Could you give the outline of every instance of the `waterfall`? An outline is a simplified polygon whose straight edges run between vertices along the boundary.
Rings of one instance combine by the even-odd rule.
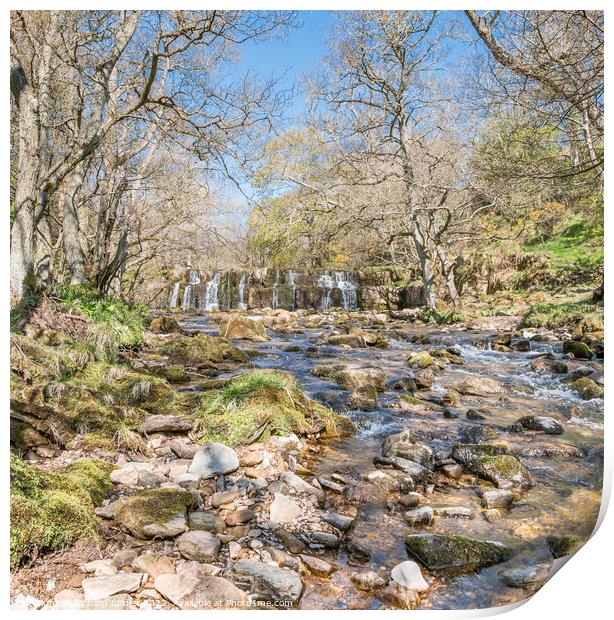
[[[219,305],[218,290],[221,277],[221,272],[215,272],[214,277],[209,281],[206,284],[204,303],[204,309],[207,311],[219,310]]]
[[[191,296],[191,292],[192,286],[190,285],[186,285],[184,292],[182,304],[182,308],[185,312],[190,306]]]
[[[200,276],[198,271],[196,270],[189,270],[189,283],[192,285],[199,284],[200,282]]]
[[[279,293],[278,289],[279,279],[279,270],[277,267],[276,272],[275,280],[273,285],[272,300],[271,304],[273,309],[277,309],[279,302]]]
[[[292,311],[296,310],[296,301],[297,281],[298,273],[292,270],[288,270],[286,277],[286,283],[292,286]]]
[[[169,303],[169,308],[174,308],[177,306],[178,296],[180,286],[180,282],[175,282],[171,291]]]
[[[355,283],[351,282],[348,276],[347,272],[339,271],[335,271],[335,277],[336,287],[341,290],[344,310],[355,310],[357,307],[357,300],[356,287]]]
[[[335,286],[335,280],[326,272],[318,278],[317,285],[324,289],[322,300],[319,308],[323,311],[328,311],[330,307],[332,291]]]
[[[242,310],[247,310],[247,305],[244,301],[244,295],[246,280],[246,274],[242,274],[240,280],[238,289],[239,291],[239,302],[238,307]]]

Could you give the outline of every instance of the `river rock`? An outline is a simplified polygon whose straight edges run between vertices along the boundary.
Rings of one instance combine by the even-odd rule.
[[[201,530],[196,530],[187,532],[178,537],[176,541],[177,547],[182,556],[188,559],[202,562],[215,561],[217,558],[221,543],[218,537],[209,532]]]
[[[417,507],[424,498],[420,493],[415,492],[411,492],[400,496],[399,503],[403,506],[407,508],[413,508]]]
[[[543,357],[539,357],[531,360],[531,367],[534,372],[541,374],[545,373],[564,374],[568,373],[568,366],[564,361],[558,360],[554,360]]]
[[[151,579],[155,579],[158,576],[164,574],[170,574],[175,572],[175,568],[172,562],[168,557],[163,555],[159,557],[152,553],[146,553],[134,559],[132,563],[132,568],[134,568],[136,572],[147,573]]]
[[[297,603],[302,592],[303,585],[299,575],[293,571],[250,560],[239,560],[230,569],[230,573],[235,582],[247,586],[253,599],[275,602],[287,602],[293,605]]]
[[[321,531],[314,531],[310,533],[310,539],[312,543],[320,544],[328,548],[335,548],[339,547],[340,541],[339,537],[329,532]]]
[[[250,340],[256,342],[264,342],[268,340],[265,327],[261,322],[253,320],[243,316],[236,315],[225,318],[220,322],[220,336],[229,339],[237,339]]]
[[[403,515],[404,520],[413,526],[418,525],[431,525],[434,520],[434,511],[432,507],[428,506],[422,507],[407,511]]]
[[[141,585],[144,575],[141,573],[118,573],[117,575],[89,578],[82,581],[82,587],[86,601],[94,601],[106,598],[117,594],[130,593],[138,590]]]
[[[336,334],[326,337],[326,343],[330,345],[337,346],[343,345],[344,346],[348,346],[352,348],[363,348],[367,346],[367,342],[363,336],[359,334]]]
[[[280,493],[275,493],[274,499],[270,506],[270,520],[274,523],[289,523],[294,521],[302,514],[302,508],[292,499]]]
[[[593,352],[587,344],[583,342],[572,340],[567,340],[563,342],[563,353],[573,355],[573,357],[582,359],[586,359],[590,360],[593,356]]]
[[[507,446],[496,444],[455,444],[452,450],[452,458],[459,463],[467,467],[471,467],[476,462],[485,457],[508,454]]]
[[[545,416],[529,415],[531,416],[525,416],[519,419],[514,425],[514,426],[518,425],[523,428],[528,430],[539,431],[548,434],[558,435],[564,433],[564,428],[558,421],[551,417]]]
[[[417,443],[411,431],[406,430],[399,433],[386,437],[382,444],[382,454],[386,457],[399,457],[421,464],[431,463],[433,452],[429,446],[421,443]]]
[[[426,351],[420,351],[410,355],[407,360],[408,365],[412,368],[417,369],[423,369],[433,365],[434,361],[432,356]]]
[[[192,430],[194,421],[183,417],[172,415],[151,415],[144,420],[140,427],[140,432],[145,435],[159,432],[164,433],[168,432],[175,433],[181,432],[186,433]]]
[[[221,443],[209,443],[197,449],[188,471],[189,473],[196,474],[206,479],[233,472],[239,468],[239,459],[235,450]]]
[[[158,488],[141,492],[119,500],[115,518],[117,523],[127,528],[135,537],[145,539],[156,537],[171,537],[184,532],[187,528],[186,510],[193,503],[193,497],[190,492],[177,488]]]
[[[400,563],[393,568],[391,572],[391,579],[400,585],[416,591],[421,592],[428,590],[429,586],[427,582],[423,578],[421,570],[418,564],[413,561],[409,560]]]
[[[293,553],[298,554],[304,551],[306,547],[305,543],[292,533],[282,529],[277,529],[274,533],[277,538],[282,542],[287,549]]]
[[[107,576],[117,574],[118,571],[112,560],[96,560],[86,563],[81,566],[81,570],[86,573],[92,573],[96,576]]]
[[[289,488],[301,493],[307,493],[316,497],[320,505],[323,505],[325,500],[325,494],[322,490],[315,487],[291,471],[281,473],[280,480],[286,484]]]
[[[328,577],[336,568],[334,565],[320,558],[313,556],[304,554],[300,554],[301,559],[311,573],[317,576],[324,577]]]
[[[373,570],[360,573],[353,573],[349,576],[351,580],[359,590],[370,591],[380,588],[386,585],[386,580],[375,572]]]
[[[170,440],[169,446],[172,452],[180,459],[187,459],[192,460],[198,448],[198,445],[191,445],[182,439],[178,438]]]
[[[483,541],[460,535],[426,534],[410,534],[405,537],[405,545],[408,552],[431,571],[451,569],[469,571],[488,566],[507,560],[511,555],[511,549],[501,543],[488,541]]]
[[[499,573],[500,578],[507,586],[517,588],[523,588],[542,585],[548,578],[550,571],[550,565],[537,565],[535,566],[524,566],[515,568],[505,569]]]
[[[188,514],[188,523],[190,530],[198,530],[207,531],[213,533],[221,533],[226,529],[224,520],[217,516],[215,513],[206,511],[196,511]]]
[[[434,514],[443,518],[470,519],[474,519],[474,513],[470,508],[457,506],[448,506],[442,507],[434,508]]]
[[[346,542],[345,548],[348,555],[354,560],[363,563],[370,561],[371,557],[371,553],[369,549],[364,545],[354,540],[351,540]]]
[[[427,484],[433,480],[433,475],[432,471],[420,464],[400,457],[387,457],[387,461],[394,467],[409,475],[414,482]]]
[[[340,531],[345,532],[349,531],[354,523],[354,518],[341,514],[337,513],[333,513],[329,512],[322,515],[322,519]]]
[[[584,400],[590,400],[604,397],[604,389],[591,379],[587,377],[582,377],[570,383],[569,387],[573,390]]]
[[[471,467],[471,471],[480,477],[493,483],[497,488],[504,489],[516,488],[525,489],[531,488],[534,483],[532,476],[529,472],[516,457],[509,455],[499,455],[497,456],[484,457],[474,463]]]
[[[245,524],[250,522],[255,516],[253,511],[247,508],[231,512],[226,518],[226,526],[232,527]]]
[[[334,379],[346,389],[351,390],[364,391],[372,389],[378,392],[382,392],[385,390],[386,378],[386,374],[381,370],[374,368],[358,368],[348,367],[334,373]]]
[[[484,491],[482,495],[482,505],[486,508],[504,508],[508,509],[512,505],[513,499],[513,494],[509,491],[502,489],[495,489]]]
[[[165,477],[153,472],[153,466],[151,463],[129,462],[119,469],[114,470],[110,474],[110,479],[117,484],[122,484],[134,488],[156,488],[169,481]]]
[[[486,377],[474,375],[469,377],[463,381],[453,386],[456,391],[463,395],[479,396],[484,396],[506,392],[508,391],[503,384],[496,380]]]
[[[231,504],[236,500],[240,498],[240,493],[237,491],[228,490],[230,491],[221,491],[214,493],[211,497],[211,503],[214,508]]]
[[[379,592],[379,597],[387,603],[397,609],[403,609],[407,610],[416,608],[419,604],[419,594],[414,590],[404,587],[393,581]]]
[[[502,515],[499,509],[491,508],[492,509],[487,509],[483,511],[483,515],[486,521],[490,523],[496,523],[502,519]]]
[[[226,579],[216,576],[198,576],[190,574],[166,574],[158,576],[155,580],[154,586],[159,593],[176,606],[183,610],[212,610],[224,608],[239,609],[249,607],[248,595]]]

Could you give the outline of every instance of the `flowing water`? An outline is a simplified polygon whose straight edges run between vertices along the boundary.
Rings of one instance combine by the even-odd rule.
[[[219,310],[219,286],[221,279],[221,272],[215,272],[215,273],[212,279],[206,283],[203,309],[207,311],[212,311]]]
[[[169,308],[174,308],[177,306],[178,296],[180,284],[181,283],[177,282],[173,285],[170,296],[169,301]]]
[[[247,310],[247,305],[244,301],[244,295],[246,283],[246,274],[242,274],[240,279],[238,288],[239,294],[239,299],[238,308],[242,310]]]
[[[458,575],[432,575],[424,570],[425,577],[433,584],[422,607],[440,609],[486,608],[514,602],[527,596],[522,590],[505,586],[499,577],[502,569],[552,561],[547,540],[550,535],[574,536],[583,541],[591,535],[600,507],[603,466],[603,400],[582,401],[560,381],[560,375],[537,375],[529,366],[533,356],[550,351],[561,356],[561,344],[538,344],[535,351],[502,353],[474,346],[475,341],[495,334],[448,329],[403,327],[403,334],[389,330],[390,348],[343,349],[322,344],[322,337],[333,328],[305,329],[303,333],[283,334],[270,333],[271,341],[249,345],[262,353],[253,360],[257,368],[290,369],[311,397],[329,402],[330,394],[344,395],[337,384],[316,377],[310,372],[315,365],[340,362],[384,370],[390,380],[412,375],[406,363],[408,353],[424,348],[457,346],[461,351],[464,366],[448,366],[437,376],[431,392],[421,396],[435,403],[447,387],[472,376],[494,378],[503,383],[505,394],[488,397],[462,396],[461,407],[480,409],[487,418],[483,423],[492,426],[532,473],[536,486],[522,494],[500,521],[491,524],[482,517],[477,480],[468,477],[442,485],[437,484],[428,498],[430,506],[461,506],[473,509],[475,519],[437,519],[429,531],[436,533],[457,533],[508,544],[514,552],[510,561],[473,573]],[[399,393],[389,388],[379,397],[377,411],[346,411],[359,429],[353,437],[321,443],[307,463],[316,476],[342,475],[351,482],[359,484],[365,472],[374,470],[373,457],[379,454],[383,437],[407,428],[436,451],[449,451],[459,440],[459,431],[481,424],[464,418],[444,419],[440,407],[399,407]],[[358,567],[341,551],[331,559],[340,567],[325,584],[308,582],[300,605],[304,608],[378,608],[382,603],[372,594],[359,591],[350,583],[349,574],[357,570],[388,568],[408,558],[402,536],[411,531],[398,507],[390,511],[386,501],[367,501],[360,507],[352,538],[366,546],[372,554],[369,564]],[[522,416],[531,414],[548,415],[561,420],[566,432],[560,437],[510,432],[509,425]],[[543,456],[545,446],[558,447],[570,444],[582,450],[582,456]],[[206,317],[192,317],[183,324],[185,329],[216,333],[214,326]],[[428,336],[432,342],[427,347],[409,343],[408,338],[417,333]],[[600,371],[602,364],[592,361],[589,365]]]

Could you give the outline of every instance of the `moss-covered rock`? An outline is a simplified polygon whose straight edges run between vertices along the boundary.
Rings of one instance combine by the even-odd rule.
[[[575,358],[586,359],[592,359],[593,353],[589,346],[585,343],[580,341],[572,340],[567,340],[563,342],[563,352],[566,354],[571,353]]]
[[[572,554],[576,552],[580,545],[580,541],[574,536],[550,536],[547,540],[551,552],[554,558],[561,558]]]
[[[378,392],[384,392],[387,377],[384,372],[375,368],[360,368],[346,367],[333,373],[329,376],[345,388],[352,391],[367,392],[374,389]]]
[[[362,335],[358,334],[336,334],[326,337],[326,343],[330,345],[339,346],[348,346],[354,348],[363,348],[367,346],[365,339]]]
[[[172,333],[180,331],[179,324],[173,317],[162,316],[152,319],[149,325],[149,330],[154,333],[161,334],[165,334]]]
[[[503,544],[489,541],[483,541],[459,535],[419,534],[410,534],[405,536],[405,544],[407,552],[432,571],[448,570],[459,571],[469,571],[499,563],[508,559],[511,555],[511,550]]]
[[[407,361],[410,367],[416,369],[423,369],[431,366],[434,362],[433,358],[428,351],[422,351],[411,354]]]
[[[219,390],[209,392],[203,395],[200,413],[200,431],[204,441],[217,441],[233,446],[265,439],[271,435],[302,434],[321,432],[332,435],[343,434],[353,431],[353,425],[349,420],[307,397],[292,376],[286,372],[257,370],[239,375],[230,380]]]
[[[187,509],[192,505],[193,499],[191,493],[182,489],[162,487],[147,490],[119,500],[116,513],[115,519],[118,524],[124,526],[133,536],[143,539],[149,539],[157,536],[166,537],[175,536],[187,530]]]
[[[212,367],[223,362],[229,362],[246,363],[250,357],[244,352],[228,343],[224,338],[208,336],[200,333],[193,336],[176,336],[159,343],[152,343],[151,348],[156,351],[170,358],[171,363],[182,364],[189,366],[207,366]]]
[[[97,522],[94,510],[112,486],[109,476],[112,466],[96,459],[82,459],[57,472],[47,472],[29,465],[12,454],[10,463],[11,485],[10,510],[11,517],[10,538],[10,567],[15,567],[35,553],[54,550],[70,544],[80,538],[97,537]]]
[[[604,398],[604,389],[591,379],[587,377],[582,377],[570,383],[570,388],[574,390],[583,400],[590,400],[600,398]]]
[[[498,455],[496,456],[483,456],[473,463],[470,468],[472,472],[482,478],[491,482],[496,486],[503,489],[516,488],[526,489],[532,487],[534,483],[531,475],[528,471],[517,458],[511,455]]]
[[[463,465],[470,467],[479,459],[488,456],[504,455],[508,453],[507,446],[500,444],[455,444],[452,450],[452,458]]]
[[[220,323],[220,336],[229,339],[238,339],[249,340],[257,342],[263,342],[269,339],[266,333],[265,327],[261,322],[255,321],[246,317],[238,315],[234,315],[223,319]]]

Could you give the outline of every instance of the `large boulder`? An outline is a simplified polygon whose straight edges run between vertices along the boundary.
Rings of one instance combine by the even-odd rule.
[[[144,491],[131,496],[118,500],[115,518],[116,522],[128,529],[133,536],[143,539],[148,539],[156,537],[173,537],[187,530],[187,521],[186,512],[188,507],[192,505],[193,499],[192,494],[183,489],[163,487]]]
[[[158,576],[154,582],[155,589],[168,600],[182,610],[212,610],[226,608],[236,609],[247,608],[249,604],[248,595],[226,579],[218,576],[208,576],[185,573],[167,574]]]
[[[511,556],[511,549],[501,543],[488,541],[483,541],[459,535],[425,534],[410,534],[405,537],[405,545],[408,552],[431,571],[448,570],[470,571],[505,561]]]
[[[246,317],[237,315],[223,319],[220,323],[220,336],[229,339],[238,339],[249,340],[257,342],[263,342],[268,340],[265,327],[261,322],[255,321]]]
[[[221,443],[209,443],[197,449],[191,464],[188,469],[188,473],[195,474],[206,479],[233,472],[239,468],[239,459],[235,450]]]
[[[288,603],[292,605],[297,603],[302,592],[303,585],[300,577],[296,572],[263,563],[250,560],[240,560],[231,567],[230,572],[232,579],[238,584],[247,586],[253,599],[267,601],[274,603]]]

